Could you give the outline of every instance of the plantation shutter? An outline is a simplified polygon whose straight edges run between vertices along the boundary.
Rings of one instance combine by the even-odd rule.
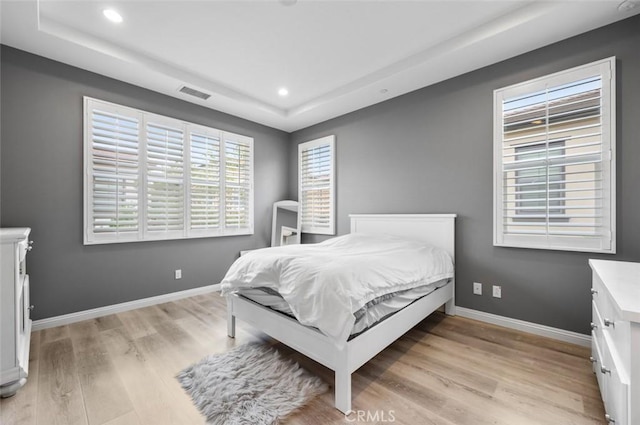
[[[221,167],[220,135],[203,132],[192,132],[190,136],[190,148],[191,152],[190,163],[191,170],[190,203],[190,229],[194,230],[211,229],[220,229],[221,209],[220,189]]]
[[[92,244],[253,234],[254,223],[253,208],[253,138],[86,97],[84,101],[84,244]]]
[[[85,149],[89,150],[91,160],[87,168],[87,181],[90,191],[85,215],[87,239],[94,240],[96,236],[111,239],[128,238],[137,234],[140,224],[138,196],[139,186],[139,149],[138,140],[140,123],[138,116],[119,112],[117,108],[108,108],[101,105],[89,104],[90,119],[88,125],[89,143],[85,144]]]
[[[146,130],[146,138],[147,162],[146,166],[147,186],[147,210],[146,223],[148,232],[183,233],[185,219],[184,192],[184,131],[177,125],[158,123],[152,121],[147,123]]]
[[[335,209],[334,205],[335,191],[334,149],[335,145],[335,136],[328,136],[317,140],[300,144],[299,149],[299,195],[301,226],[301,231],[307,233],[335,235]]]
[[[253,176],[253,139],[229,133],[223,133],[224,147],[224,216],[225,228],[228,232],[232,232],[236,229],[253,229],[253,192],[252,188]]]
[[[608,60],[495,92],[496,93],[497,136],[496,141],[496,244],[500,245],[603,252],[615,252],[613,233],[615,218],[613,212],[615,195],[613,151],[614,143],[613,89],[612,84],[614,61]]]

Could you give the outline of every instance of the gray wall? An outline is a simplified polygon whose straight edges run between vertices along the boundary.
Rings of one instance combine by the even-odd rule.
[[[28,259],[35,319],[44,318],[127,301],[218,283],[240,250],[270,245],[272,202],[286,198],[288,177],[289,134],[92,73],[7,47],[2,45],[1,82],[2,86],[1,113],[1,226],[31,226],[34,248]],[[255,235],[247,236],[83,246],[82,99],[85,95],[253,137],[255,149]],[[183,279],[173,280],[174,269],[182,269]]]
[[[640,262],[640,197],[637,192],[640,176],[640,15],[626,20],[488,67],[452,79],[294,133],[292,139],[289,195],[297,199],[297,144],[330,134],[336,134],[337,164],[337,234],[348,233],[348,213],[457,213],[456,238],[457,304],[461,306],[586,334],[591,315],[590,300],[590,270],[586,261],[592,257]],[[492,112],[493,90],[530,79],[615,55],[617,59],[617,186],[618,254],[614,256],[496,247],[492,246]],[[484,282],[484,296],[473,296],[472,281]],[[491,298],[490,284],[502,285],[502,299]],[[317,241],[324,238],[308,235],[302,240]]]

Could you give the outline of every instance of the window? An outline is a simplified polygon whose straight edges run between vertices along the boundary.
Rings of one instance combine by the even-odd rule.
[[[85,133],[84,144],[85,158],[84,243],[89,244],[253,234],[253,139],[238,135],[85,97]]]
[[[615,253],[615,139],[615,57],[495,91],[494,96],[495,118],[494,133],[494,245],[533,248]]]
[[[549,182],[547,183],[547,176],[544,170],[534,169],[517,170],[515,182],[516,200],[516,215],[515,219],[525,221],[537,221],[545,219],[546,211],[546,197],[548,188],[549,204],[550,208],[549,213],[550,220],[554,221],[563,220],[565,201],[563,197],[565,185],[562,178],[564,171],[564,166],[554,166],[549,168]],[[537,160],[543,159],[546,152],[546,147],[543,143],[526,146],[515,146],[516,161]],[[564,141],[550,142],[549,157],[564,157]]]
[[[316,140],[300,144],[298,157],[299,195],[301,226],[301,231],[307,233],[335,235],[335,136],[328,136]]]

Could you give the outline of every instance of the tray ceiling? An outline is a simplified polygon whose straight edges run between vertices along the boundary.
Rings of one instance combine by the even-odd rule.
[[[640,7],[620,9],[617,1],[300,1],[290,6],[281,1],[35,1],[2,2],[2,43],[14,47],[198,104],[288,131],[293,131],[397,96],[625,18],[640,12]],[[117,25],[105,19],[102,11],[111,7],[121,14],[123,22]],[[185,85],[211,95],[208,99],[195,98],[179,91]],[[287,97],[277,94],[282,87],[289,91]]]

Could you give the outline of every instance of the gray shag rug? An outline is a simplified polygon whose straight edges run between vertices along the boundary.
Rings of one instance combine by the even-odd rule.
[[[257,343],[251,343],[239,346],[225,353],[210,355],[179,373],[177,379],[192,398],[195,404],[211,425],[259,425],[274,424],[297,409],[303,406],[314,397],[326,391],[328,387],[325,383],[302,368],[295,362],[284,358],[273,348]]]

